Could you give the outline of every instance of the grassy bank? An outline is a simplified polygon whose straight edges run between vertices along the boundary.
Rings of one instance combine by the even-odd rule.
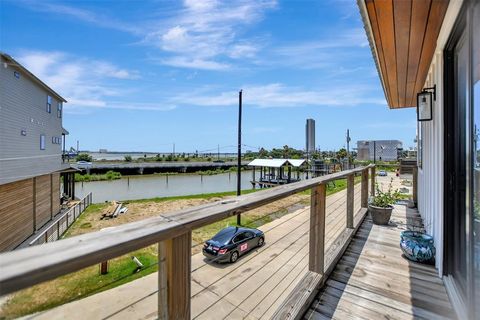
[[[123,178],[120,172],[113,171],[109,171],[104,174],[83,174],[75,173],[75,182],[83,182],[98,181],[115,180]]]
[[[153,245],[109,261],[109,273],[105,275],[99,275],[99,265],[94,265],[76,272],[16,293],[0,310],[0,318],[10,319],[55,307],[126,283],[157,271],[157,245]],[[127,223],[134,220],[125,220],[130,217],[139,220],[149,217],[145,212],[152,212],[151,216],[178,209],[221,200],[235,195],[235,191],[218,193],[124,201],[129,209],[128,213],[114,220],[99,220],[101,215],[109,204],[96,204],[89,206],[86,210],[68,231],[65,237],[69,237],[98,230],[114,224]],[[309,204],[310,198],[308,190],[242,214],[242,222],[244,226],[256,228],[281,217],[296,209]],[[192,254],[199,252],[204,241],[210,238],[221,229],[230,225],[236,225],[236,217],[234,216],[192,231]],[[344,190],[346,186],[346,180],[339,180],[334,183],[329,183],[327,189],[328,195]],[[135,255],[146,267],[135,273],[136,266],[131,259]],[[243,194],[254,192],[259,190],[242,191]],[[359,182],[358,176],[355,182]]]

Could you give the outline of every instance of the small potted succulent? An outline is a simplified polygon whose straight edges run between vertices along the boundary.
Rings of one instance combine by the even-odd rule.
[[[398,190],[393,190],[392,185],[392,179],[386,192],[380,189],[377,183],[376,188],[376,194],[371,200],[368,208],[374,224],[383,225],[388,225],[393,209],[393,205],[397,200],[399,198],[400,194]]]

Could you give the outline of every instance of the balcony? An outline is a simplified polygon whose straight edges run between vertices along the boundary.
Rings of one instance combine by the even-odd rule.
[[[390,227],[374,226],[366,215],[368,195],[374,192],[375,166],[371,165],[265,190],[228,200],[205,205],[51,243],[0,255],[0,294],[7,294],[81,269],[153,244],[158,244],[158,262],[159,272],[110,290],[34,315],[36,319],[92,318],[231,319],[246,318],[257,319],[338,318],[419,317],[432,318],[437,316],[454,317],[442,283],[433,267],[412,263],[402,258],[398,244],[400,231],[410,227],[422,225],[417,212],[397,205]],[[302,192],[310,194],[310,205],[301,207],[264,226],[266,244],[246,255],[234,264],[222,265],[207,263],[200,254],[192,255],[192,231],[230,216],[256,209]],[[327,184],[346,179],[347,189],[327,197]]]

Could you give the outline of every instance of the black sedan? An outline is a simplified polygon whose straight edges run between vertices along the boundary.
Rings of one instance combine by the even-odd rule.
[[[264,234],[261,230],[239,227],[227,227],[219,232],[211,239],[205,243],[202,251],[205,257],[216,262],[236,262],[240,256],[257,247],[261,247],[264,243]]]

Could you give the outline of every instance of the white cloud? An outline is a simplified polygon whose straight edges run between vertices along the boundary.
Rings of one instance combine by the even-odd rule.
[[[250,58],[257,53],[259,46],[253,40],[241,39],[242,28],[262,18],[264,11],[277,6],[275,1],[248,0],[223,2],[217,1],[202,1],[188,0],[183,2],[183,8],[175,16],[148,32],[144,38],[143,42],[160,48],[163,52],[162,58],[156,60],[166,65],[178,67],[217,70],[224,70],[230,67],[229,59]]]
[[[232,58],[236,59],[243,58],[253,58],[259,50],[259,47],[251,44],[237,44],[232,46],[230,52],[227,54]]]
[[[209,60],[193,58],[191,59],[185,57],[178,56],[164,59],[159,59],[158,61],[163,64],[173,66],[175,67],[190,68],[202,70],[223,70],[230,69],[231,65],[224,63],[217,62],[213,60]]]
[[[385,100],[374,98],[368,95],[371,88],[360,85],[352,85],[347,88],[331,87],[318,90],[309,90],[296,87],[291,87],[278,83],[264,85],[243,87],[243,101],[245,105],[255,106],[261,108],[281,108],[311,106],[323,106],[346,107],[364,104],[385,105]],[[205,106],[236,106],[238,103],[238,91],[225,91],[215,94],[205,92],[188,95],[180,95],[171,99],[172,103],[179,104]]]
[[[83,9],[81,9],[71,6],[61,4],[51,1],[20,0],[18,0],[17,4],[23,5],[29,9],[41,12],[55,13],[64,17],[72,17],[81,21],[94,24],[106,28],[113,29],[134,34],[141,34],[142,30],[138,25],[121,21],[107,16]]]
[[[362,49],[368,45],[368,41],[366,37],[365,32],[362,28],[351,28],[347,29],[336,30],[333,34],[331,32],[319,35],[318,39],[300,42],[296,42],[280,44],[268,51],[259,63],[263,65],[267,65],[305,69],[336,68],[344,67],[346,64],[350,64],[354,61],[369,61],[370,52]]]
[[[120,68],[106,61],[94,60],[84,58],[71,55],[61,52],[52,52],[37,51],[33,52],[25,52],[16,58],[23,65],[40,79],[65,98],[68,102],[65,109],[66,113],[75,109],[96,108],[151,110],[157,110],[162,111],[174,108],[171,104],[166,106],[150,103],[127,103],[111,102],[112,98],[121,96],[130,89],[127,86],[132,82],[125,80],[133,80],[139,78],[139,72]]]

